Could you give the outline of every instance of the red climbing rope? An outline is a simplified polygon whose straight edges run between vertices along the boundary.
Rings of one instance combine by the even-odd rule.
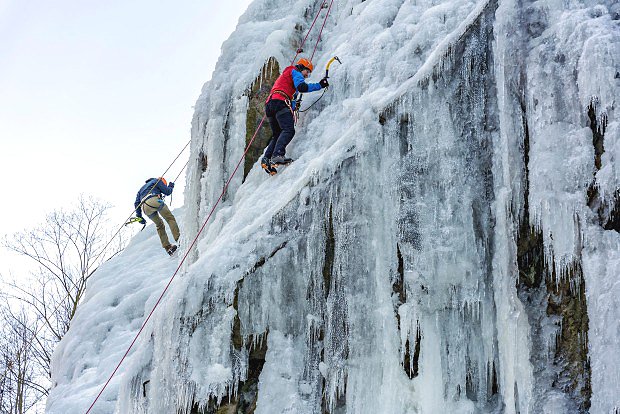
[[[303,47],[319,16],[323,8],[323,6],[328,2],[326,1],[321,0],[321,5],[310,27],[307,32],[307,33],[300,46],[297,50],[295,55],[291,62],[291,65],[293,65],[298,55],[303,51]]]
[[[227,190],[229,185],[239,168],[257,135],[264,122],[266,115],[263,116],[237,165],[225,184],[222,192],[193,240],[171,278],[159,297],[132,341],[129,347],[88,409],[85,414],[89,414],[92,409],[116,373],[131,350],[172,283],[181,267],[200,236]],[[313,27],[326,1],[322,3],[316,16],[293,60],[293,63],[307,39],[309,34]],[[332,5],[334,0],[332,0],[317,39],[312,57],[315,52]]]
[[[323,24],[319,32],[318,39],[317,37],[317,41],[315,44],[313,52],[310,58],[311,62],[313,58],[317,48],[318,44],[321,39],[322,32],[325,26],[326,22],[331,10],[333,3],[334,0],[331,0],[331,2],[326,15],[324,19]]]

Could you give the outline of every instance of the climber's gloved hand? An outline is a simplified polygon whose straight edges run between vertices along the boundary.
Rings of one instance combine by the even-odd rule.
[[[169,185],[170,188],[174,188],[174,182],[170,182]]]
[[[146,220],[142,217],[139,217],[138,223],[144,225],[146,224]]]
[[[320,80],[319,83],[322,88],[327,88],[329,85],[329,83],[327,79],[328,78],[324,78]]]

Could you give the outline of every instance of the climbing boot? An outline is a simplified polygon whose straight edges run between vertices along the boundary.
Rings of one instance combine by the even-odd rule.
[[[170,245],[166,247],[165,248],[166,252],[171,256],[174,254],[177,249],[177,246],[175,245]]]
[[[287,165],[294,161],[293,160],[293,159],[285,157],[286,156],[276,156],[272,158],[271,158],[270,162],[273,167],[281,165]]]
[[[269,159],[265,157],[264,156],[261,160],[261,166],[265,171],[267,173],[270,175],[275,175],[277,172],[278,171],[274,168],[273,168]]]

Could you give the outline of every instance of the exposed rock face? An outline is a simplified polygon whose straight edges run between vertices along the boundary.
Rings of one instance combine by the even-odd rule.
[[[280,73],[280,67],[277,60],[273,57],[270,57],[261,70],[260,76],[254,81],[247,93],[249,98],[249,102],[246,117],[246,149],[253,137],[254,139],[245,158],[244,171],[245,178],[254,165],[259,160],[271,137],[271,131],[267,119],[263,119],[264,115],[264,106],[272,86]],[[254,138],[254,134],[263,120],[262,126],[258,131]]]

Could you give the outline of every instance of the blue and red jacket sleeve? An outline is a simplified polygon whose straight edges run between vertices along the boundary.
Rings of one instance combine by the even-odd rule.
[[[320,83],[306,83],[302,73],[295,69],[291,72],[293,80],[294,85],[296,90],[303,93],[317,91],[321,89]]]

